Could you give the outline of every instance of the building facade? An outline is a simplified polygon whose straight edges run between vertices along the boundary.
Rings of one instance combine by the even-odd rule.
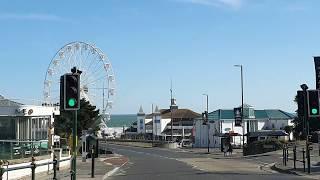
[[[59,107],[49,106],[44,106],[24,105],[4,98],[0,95],[0,140],[49,140],[53,141],[54,128],[53,128],[52,124],[54,121],[54,116],[60,114]]]
[[[203,121],[199,119],[195,121],[195,147],[207,147],[209,142],[209,146],[217,148],[221,146],[227,136],[231,137],[230,139],[231,143],[235,146],[243,146],[243,138],[244,140],[244,144],[248,142],[246,136],[250,137],[250,132],[260,132],[260,134],[269,134],[267,133],[262,133],[263,130],[264,132],[271,131],[283,131],[286,126],[293,126],[292,120],[294,119],[294,115],[283,111],[278,109],[255,110],[252,106],[246,105],[244,107],[244,122],[244,126],[240,127],[235,126],[234,113],[234,109],[219,109],[208,114],[209,120],[209,125],[203,125]],[[275,133],[274,132],[275,136],[280,133]],[[292,137],[292,134],[289,135]]]
[[[167,141],[179,141],[183,139],[190,139],[194,137],[192,133],[195,119],[200,117],[200,114],[188,109],[179,109],[174,103],[173,106],[175,108],[165,109],[160,109],[156,107],[153,113],[145,115],[141,106],[137,115],[137,134],[144,135],[145,138],[150,139],[160,140]],[[172,123],[172,132],[171,129],[171,121]],[[172,133],[172,138],[170,137]]]

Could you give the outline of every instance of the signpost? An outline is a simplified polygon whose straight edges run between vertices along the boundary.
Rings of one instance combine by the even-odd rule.
[[[316,89],[320,89],[320,57],[318,56],[319,57],[314,57],[315,68],[316,78]]]
[[[241,107],[237,108],[234,108],[234,112],[235,124],[236,127],[241,127],[242,121],[241,111]]]

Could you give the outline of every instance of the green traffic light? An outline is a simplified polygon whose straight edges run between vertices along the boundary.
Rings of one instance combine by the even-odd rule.
[[[318,114],[318,110],[316,108],[312,108],[311,113],[315,115],[316,114]]]
[[[68,104],[70,107],[74,107],[76,104],[76,99],[72,98],[68,100]]]

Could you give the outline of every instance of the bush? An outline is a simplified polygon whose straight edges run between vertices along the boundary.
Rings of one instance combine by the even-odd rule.
[[[262,140],[253,142],[247,145],[245,145],[244,150],[244,155],[251,155],[260,154],[268,152],[275,151],[281,149],[284,143],[280,141],[277,139],[268,139],[266,140]]]

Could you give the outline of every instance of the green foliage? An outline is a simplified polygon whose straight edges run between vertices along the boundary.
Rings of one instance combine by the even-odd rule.
[[[77,123],[77,133],[78,137],[81,135],[82,131],[91,128],[95,131],[99,130],[99,110],[96,110],[96,107],[91,105],[89,102],[84,99],[81,99],[80,104],[80,110],[77,111],[78,120]],[[55,117],[54,127],[55,129],[55,134],[59,135],[62,137],[68,137],[72,134],[74,111],[69,111],[61,110],[60,108],[60,115]]]
[[[283,142],[282,142],[277,139],[269,139],[265,140],[255,141],[245,146],[244,153],[245,151],[245,155],[249,155],[260,154],[272,151],[274,151],[278,150],[282,148]],[[272,148],[265,148],[265,145],[271,145],[274,147]]]
[[[293,126],[285,126],[284,128],[285,132],[289,134],[289,142],[290,140],[290,135],[292,131],[293,133]]]

